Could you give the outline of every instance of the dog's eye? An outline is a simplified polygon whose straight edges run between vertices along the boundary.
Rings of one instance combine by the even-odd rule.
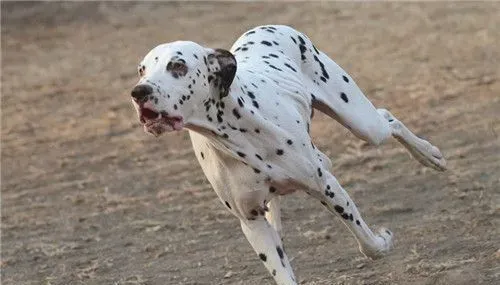
[[[171,73],[174,77],[184,76],[187,74],[188,70],[188,68],[183,59],[179,59],[176,61],[170,61],[167,65],[166,70]]]
[[[180,69],[182,66],[183,65],[177,62],[175,64],[174,62],[172,69],[175,70]]]

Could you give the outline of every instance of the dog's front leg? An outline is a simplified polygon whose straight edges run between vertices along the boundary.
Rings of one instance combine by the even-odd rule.
[[[241,220],[241,226],[244,234],[267,269],[272,275],[277,284],[284,285],[296,284],[294,273],[289,263],[287,256],[284,251],[279,235],[276,231],[262,215],[252,220]]]

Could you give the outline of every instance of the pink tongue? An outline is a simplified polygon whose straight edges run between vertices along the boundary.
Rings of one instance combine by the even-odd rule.
[[[178,120],[174,121],[173,126],[174,130],[178,131],[182,130],[183,126],[183,122],[181,121],[176,121]]]

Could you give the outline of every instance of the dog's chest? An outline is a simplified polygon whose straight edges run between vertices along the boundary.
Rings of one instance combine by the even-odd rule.
[[[289,175],[289,171],[295,169],[297,165],[304,165],[311,155],[303,152],[308,150],[310,145],[309,130],[311,105],[308,98],[305,94],[300,82],[286,81],[277,76],[257,74],[244,69],[239,71],[231,89],[229,96],[224,99],[224,115],[221,122],[216,125],[219,135],[205,137],[191,134],[193,145],[199,161],[208,179],[214,187],[227,188],[228,179],[237,184],[244,184],[251,183],[264,185],[266,178],[275,181],[284,181]],[[222,182],[220,177],[225,177],[226,182]]]

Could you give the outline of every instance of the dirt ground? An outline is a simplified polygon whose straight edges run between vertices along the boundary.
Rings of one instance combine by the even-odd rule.
[[[305,194],[297,193],[286,197],[283,209],[286,247],[300,284],[500,284],[500,3],[305,3],[283,4],[249,3],[48,3],[1,3],[2,69],[1,192],[2,284],[274,284],[241,232],[238,221],[226,211],[207,182],[193,154],[187,131],[155,138],[144,134],[128,97],[137,79],[136,64],[156,44],[185,38],[212,47],[228,48],[241,33],[256,25],[275,23],[288,24],[302,31],[351,74],[375,105],[389,109],[415,132],[437,144],[448,159],[449,170],[443,174],[424,168],[411,158],[395,140],[375,148],[363,143],[334,121],[320,114],[315,115],[312,133],[316,144],[333,159],[335,175],[353,197],[370,225],[387,226],[395,233],[395,250],[383,260],[371,261],[363,258],[349,232],[342,223]]]

